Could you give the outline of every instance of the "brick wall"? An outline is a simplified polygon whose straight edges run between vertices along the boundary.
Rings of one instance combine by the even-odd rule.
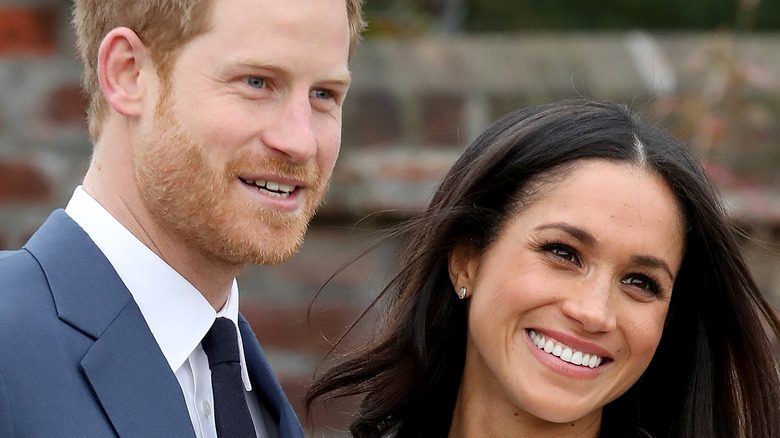
[[[5,1],[0,7],[0,243],[7,248],[20,247],[54,207],[62,205],[83,176],[91,153],[84,116],[85,100],[81,94],[80,79],[81,67],[75,59],[72,33],[69,27],[68,2],[56,1]]]
[[[284,386],[298,410],[305,386],[333,343],[382,287],[393,265],[393,245],[383,247],[354,264],[329,284],[308,314],[313,294],[327,277],[385,223],[405,218],[424,206],[437,183],[460,152],[489,122],[517,107],[578,95],[617,100],[650,111],[653,98],[694,93],[700,83],[687,72],[696,55],[715,38],[709,35],[561,34],[384,41],[367,41],[357,50],[352,65],[354,81],[344,114],[345,127],[342,151],[328,200],[315,221],[298,256],[276,268],[248,267],[241,275],[242,309],[252,324]],[[73,36],[68,23],[68,4],[59,0],[20,0],[0,5],[0,248],[19,248],[54,208],[63,206],[85,172],[91,151],[84,119],[85,100],[80,92],[80,64],[74,59]],[[745,242],[761,287],[776,300],[780,295],[780,227],[780,177],[770,160],[753,165],[751,185],[724,178],[736,218],[761,240]],[[780,76],[780,36],[753,36],[741,43],[754,75],[769,81]],[[754,149],[776,154],[778,93],[772,85],[760,94],[765,112],[755,116],[769,120],[762,128],[773,135],[753,135]],[[315,436],[339,435],[324,427],[344,428],[349,402],[314,411]],[[370,333],[370,323],[358,326],[343,347],[359,344]],[[378,210],[384,211],[380,218],[369,214]],[[756,191],[756,184],[769,190]]]

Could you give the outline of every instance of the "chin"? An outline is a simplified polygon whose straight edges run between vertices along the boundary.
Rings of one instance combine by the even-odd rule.
[[[528,412],[532,415],[540,419],[550,423],[572,423],[587,418],[600,418],[603,406],[592,407],[592,406],[562,405],[560,400],[550,402],[538,401],[534,402]]]
[[[222,253],[224,259],[232,264],[241,265],[248,264],[252,265],[275,266],[285,262],[295,254],[302,243],[306,228],[289,224],[287,229],[279,230],[270,229],[260,233],[240,233],[236,238],[224,240],[227,244]]]

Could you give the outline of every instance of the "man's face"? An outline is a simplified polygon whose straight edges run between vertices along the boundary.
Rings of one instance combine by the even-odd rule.
[[[277,264],[289,258],[299,246],[308,223],[325,194],[340,146],[342,103],[349,84],[348,60],[349,38],[345,0],[219,0],[214,2],[210,29],[183,47],[167,78],[162,78],[153,120],[141,120],[140,135],[134,145],[133,158],[138,186],[145,203],[161,232],[170,232],[188,247],[215,261],[230,264]]]

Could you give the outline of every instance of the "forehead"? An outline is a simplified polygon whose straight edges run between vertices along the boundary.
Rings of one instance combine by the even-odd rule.
[[[640,242],[648,247],[654,247],[665,252],[669,248],[677,248],[682,255],[684,221],[677,197],[661,177],[647,170],[628,164],[598,160],[588,160],[574,165],[539,183],[528,202],[511,218],[504,228],[521,228],[527,230],[543,223],[566,222],[586,229],[601,241],[623,243]]]
[[[185,77],[193,80],[206,79],[215,83],[231,81],[237,75],[279,75],[290,83],[313,86],[328,83],[349,83],[350,75],[348,65],[350,39],[345,2],[341,0],[215,0],[204,31],[183,45],[175,61],[173,75],[179,84]]]
[[[348,65],[350,39],[345,0],[217,0],[213,5],[206,30],[184,46],[180,59],[187,58],[191,61],[187,71],[204,72],[210,68],[226,68],[231,65],[244,64],[281,70],[307,81],[330,80],[349,76]]]
[[[264,35],[268,37],[303,39],[309,39],[323,45],[333,44],[349,46],[349,28],[345,0],[213,0],[209,22],[211,30],[230,31],[237,35]]]
[[[539,184],[536,194],[530,202],[530,207],[536,204],[546,205],[549,210],[601,206],[627,213],[631,212],[668,221],[681,222],[681,214],[676,196],[663,178],[653,172],[629,163],[613,162],[602,160],[583,160],[563,169]],[[658,214],[657,207],[665,207],[664,214]],[[665,213],[674,213],[670,217]]]

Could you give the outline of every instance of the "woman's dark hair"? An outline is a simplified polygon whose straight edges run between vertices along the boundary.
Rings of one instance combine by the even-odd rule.
[[[601,437],[780,437],[780,380],[769,334],[780,335],[780,322],[754,282],[737,246],[735,233],[700,162],[690,151],[661,129],[642,121],[626,107],[606,102],[571,100],[519,110],[499,120],[466,149],[442,182],[425,212],[400,226],[393,235],[405,237],[398,274],[380,296],[390,300],[390,311],[377,341],[319,377],[307,393],[307,409],[317,397],[364,396],[349,428],[354,437],[447,437],[464,365],[467,330],[467,305],[456,297],[448,272],[448,256],[457,245],[483,250],[497,237],[508,217],[531,195],[534,187],[580,160],[599,159],[635,165],[660,175],[677,197],[687,227],[685,255],[678,274],[662,339],[648,369],[629,391],[603,408]]]

